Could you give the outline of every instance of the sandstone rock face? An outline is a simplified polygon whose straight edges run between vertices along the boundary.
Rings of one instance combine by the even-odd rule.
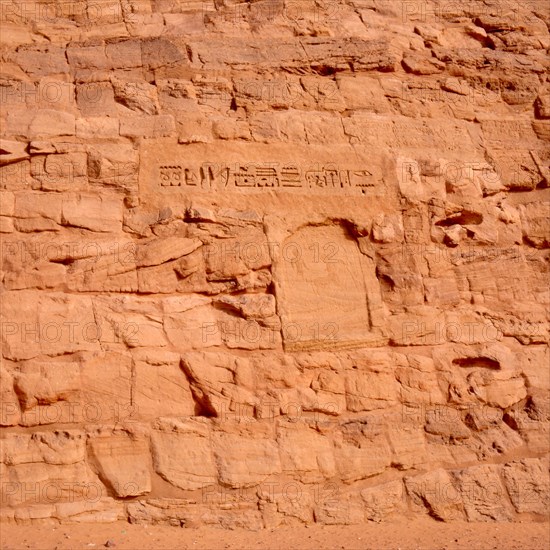
[[[543,520],[548,518],[550,410],[548,289],[550,145],[549,14],[544,2],[396,0],[274,2],[123,0],[58,3],[2,1],[0,77],[0,317],[2,357],[0,372],[0,518],[4,521],[117,521],[257,528],[306,523],[345,524],[387,520],[404,515],[429,515],[441,521]]]

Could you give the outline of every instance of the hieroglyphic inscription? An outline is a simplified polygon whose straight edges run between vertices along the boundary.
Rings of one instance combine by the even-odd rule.
[[[205,162],[198,166],[193,167],[180,164],[158,166],[158,180],[161,187],[194,188],[199,188],[203,190],[258,189],[300,189],[318,190],[322,189],[343,192],[354,189],[363,192],[375,186],[375,178],[372,172],[367,169],[354,169],[342,168],[333,164],[316,164],[304,167],[297,164],[265,163],[229,163],[225,164]]]

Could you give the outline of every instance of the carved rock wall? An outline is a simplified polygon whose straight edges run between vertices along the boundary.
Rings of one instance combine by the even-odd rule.
[[[549,463],[550,404],[548,282],[550,148],[549,13],[547,2],[500,0],[449,2],[430,0],[260,1],[100,0],[69,2],[2,0],[0,186],[2,367],[0,393],[0,493],[2,521],[129,521],[256,528],[308,522],[342,524],[426,514],[443,521],[546,519],[550,502]]]

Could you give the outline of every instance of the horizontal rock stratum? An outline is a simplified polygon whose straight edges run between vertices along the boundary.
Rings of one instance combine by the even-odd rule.
[[[190,1],[176,0],[91,0],[68,2],[2,0],[0,87],[1,384],[0,389],[0,492],[2,521],[116,521],[257,528],[306,523],[349,524],[426,514],[442,521],[548,520],[550,411],[549,334],[550,153],[549,8],[543,0],[326,0]]]

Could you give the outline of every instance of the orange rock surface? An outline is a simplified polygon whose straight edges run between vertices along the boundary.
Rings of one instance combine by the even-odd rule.
[[[428,516],[446,522],[547,521],[550,501],[549,462],[550,409],[549,332],[550,154],[549,7],[544,1],[472,0],[461,2],[426,0],[251,1],[113,0],[66,2],[1,0],[0,231],[1,252],[0,517],[4,522],[118,522],[256,529],[310,524],[339,525]]]

